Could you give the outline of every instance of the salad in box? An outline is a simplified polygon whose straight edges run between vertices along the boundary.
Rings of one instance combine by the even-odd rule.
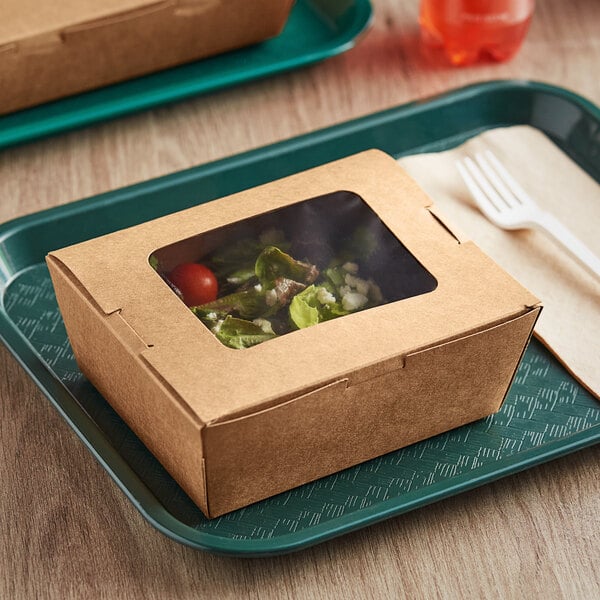
[[[369,151],[215,201],[51,253],[47,260],[74,353],[83,372],[210,518],[495,412],[500,407],[541,308],[537,300],[472,244],[456,235],[423,192],[390,157],[378,151]]]

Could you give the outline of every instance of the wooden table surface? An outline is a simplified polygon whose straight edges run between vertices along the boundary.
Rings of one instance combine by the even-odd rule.
[[[0,598],[7,598],[325,598],[600,598],[600,471],[598,446],[293,555],[264,559],[234,559],[213,556],[181,546],[156,531],[139,514],[6,350],[0,347],[0,365]],[[528,78],[563,85],[600,104],[600,2],[596,0],[540,0],[530,34],[520,54],[511,63],[458,69],[428,63],[418,50],[416,0],[375,0],[376,23],[356,49],[310,68],[16,148],[0,153],[1,221],[165,174],[477,81],[505,78]]]

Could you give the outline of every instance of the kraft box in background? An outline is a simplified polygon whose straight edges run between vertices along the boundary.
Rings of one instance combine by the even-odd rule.
[[[390,157],[378,151],[369,151],[146,223],[50,253],[47,260],[60,307],[78,364],[84,373],[208,517],[214,517],[496,412],[501,406],[541,309],[539,301],[475,246],[455,232],[416,183]],[[277,332],[251,347],[228,346],[218,320],[213,328],[206,325],[223,309],[222,302],[195,314],[164,280],[179,264],[201,263],[244,240],[254,240],[275,229],[287,243],[286,250],[315,263],[301,295],[306,295],[332,263],[348,272],[337,288],[329,281],[320,295],[288,312],[293,325],[279,322]],[[343,248],[358,230],[377,240],[376,248],[348,257]],[[338,313],[309,327],[319,301],[331,314],[334,299]],[[370,300],[359,311],[354,301],[359,295]],[[261,299],[265,291],[259,283],[253,288]]]
[[[0,17],[0,115],[66,96],[100,87],[259,42],[279,34],[283,28],[293,4],[292,0],[46,0],[1,0]]]

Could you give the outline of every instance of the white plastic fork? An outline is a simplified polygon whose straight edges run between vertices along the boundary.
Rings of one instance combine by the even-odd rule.
[[[540,208],[509,173],[491,151],[487,150],[482,153],[477,153],[474,160],[468,157],[455,164],[479,208],[489,221],[504,229],[537,229],[548,235],[557,242],[588,271],[600,280],[600,259],[582,242],[577,238],[554,216]]]

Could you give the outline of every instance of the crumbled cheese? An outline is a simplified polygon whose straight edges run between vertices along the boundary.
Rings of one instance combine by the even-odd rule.
[[[362,279],[359,279],[355,287],[356,287],[357,292],[366,296],[368,296],[369,293],[370,283]]]
[[[343,296],[348,294],[352,291],[350,287],[346,285],[345,286],[341,286],[339,289],[339,293]]]
[[[365,280],[350,274],[348,272],[345,276],[345,282],[350,288],[354,288],[357,292],[366,296],[368,295],[369,291],[370,284]]]
[[[368,302],[368,298],[364,295],[357,292],[351,292],[344,295],[342,299],[342,305],[345,310],[352,311],[359,309],[363,306]]]
[[[209,312],[206,316],[207,319],[210,320],[217,320],[217,314],[214,312]]]
[[[270,289],[272,290],[267,291],[265,295],[265,300],[266,304],[270,307],[275,305],[277,302],[277,295],[275,289]]]
[[[262,285],[259,283],[254,286],[255,291],[260,293],[262,290]]]
[[[356,275],[358,273],[359,267],[357,263],[351,262],[347,262],[342,265],[343,269],[349,273],[351,273]]]
[[[335,296],[328,291],[325,287],[319,287],[316,296],[318,301],[322,304],[331,304],[336,302]]]
[[[268,333],[272,334],[274,333],[271,322],[269,320],[262,318],[257,318],[253,320],[253,323],[260,327],[264,333]]]
[[[215,334],[219,332],[223,323],[223,320],[218,320],[214,327],[210,330]]]
[[[356,287],[356,284],[358,280],[358,278],[353,275],[349,273],[347,273],[344,279],[346,284],[351,287]]]

